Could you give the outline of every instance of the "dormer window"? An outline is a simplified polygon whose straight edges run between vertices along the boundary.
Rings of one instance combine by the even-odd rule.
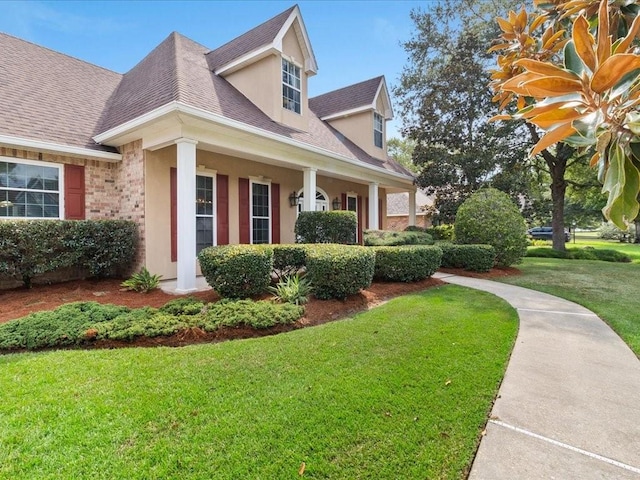
[[[376,147],[383,148],[383,129],[384,127],[383,118],[379,113],[374,113],[374,144]]]
[[[282,74],[283,108],[284,108],[299,114],[301,113],[301,79],[300,68],[291,62],[284,59],[282,59]]]

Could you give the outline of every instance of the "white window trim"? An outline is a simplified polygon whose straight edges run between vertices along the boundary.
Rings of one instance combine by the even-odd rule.
[[[356,220],[358,220],[359,213],[358,208],[358,196],[356,193],[352,192],[347,192],[346,195],[346,205],[344,206],[345,210],[348,210],[349,198],[354,198],[355,200],[355,205],[356,209],[355,212],[356,216]],[[356,237],[356,243],[359,243],[358,226],[356,226],[355,239]]]
[[[327,208],[326,211],[331,211],[331,203],[329,195],[320,187],[316,187],[316,197],[317,193],[321,193],[326,199],[326,204]],[[297,193],[298,199],[298,204],[296,207],[296,218],[299,216],[303,199],[303,188],[300,188]],[[317,206],[317,199],[316,202],[316,211],[318,211]]]
[[[213,218],[212,226],[213,225],[212,233],[213,237],[212,242],[212,246],[217,246],[217,225],[218,221],[217,214],[217,181],[216,170],[208,170],[199,166],[196,172],[196,176],[208,177],[212,178],[212,188],[213,210],[211,215],[206,215],[198,214],[196,209],[196,219],[200,217],[205,218]],[[197,247],[197,232],[196,234],[196,249]],[[197,193],[197,180],[196,182],[196,195]],[[196,221],[196,228],[197,226],[197,219]]]
[[[10,163],[24,164],[38,166],[57,168],[59,172],[58,181],[59,209],[59,217],[0,217],[0,221],[5,220],[59,220],[64,219],[65,205],[64,165],[64,164],[23,159],[14,157],[8,157],[0,156],[0,161]],[[6,187],[1,187],[2,191],[9,190],[15,190],[14,188]],[[20,190],[29,191],[28,189],[18,189]],[[47,191],[50,193],[56,193],[52,191]]]
[[[250,217],[249,221],[250,237],[250,243],[253,244],[254,242],[253,231],[253,222],[254,218],[268,218],[269,231],[269,235],[268,244],[272,244],[272,197],[271,180],[267,179],[255,179],[250,177],[249,188],[249,209]],[[268,207],[268,217],[254,217],[253,212],[253,185],[255,184],[268,185],[268,198],[269,202]]]
[[[375,147],[380,148],[384,148],[385,139],[384,136],[385,121],[383,116],[377,112],[374,112],[373,117],[374,145]],[[380,146],[376,145],[375,136],[376,131],[377,133],[378,131],[381,135],[381,144]],[[376,117],[379,117],[381,120],[381,130],[377,129],[376,121]]]
[[[296,62],[292,58],[282,55],[281,62],[280,75],[282,78],[283,69],[282,62],[283,60],[295,66],[299,69],[300,73],[299,79],[300,83],[300,88],[296,88],[295,86],[288,83],[281,79],[281,86],[285,85],[299,92],[300,96],[300,112],[296,112],[295,110],[291,110],[285,107],[282,107],[283,109],[298,115],[303,115],[303,99],[302,95],[303,77],[303,66]]]

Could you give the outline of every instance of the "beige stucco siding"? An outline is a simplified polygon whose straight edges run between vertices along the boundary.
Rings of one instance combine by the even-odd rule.
[[[209,174],[215,172],[229,177],[229,240],[231,244],[239,244],[239,201],[238,182],[239,178],[263,177],[263,179],[280,185],[280,205],[281,243],[293,243],[295,239],[294,231],[297,209],[289,205],[289,196],[293,191],[298,192],[303,186],[303,172],[264,164],[201,150],[197,150],[196,161],[199,170]],[[154,152],[145,152],[145,184],[144,188],[146,209],[145,244],[147,269],[155,274],[161,274],[165,278],[176,278],[176,262],[171,262],[170,179],[170,169],[176,166],[176,149],[174,145]],[[343,193],[354,192],[364,198],[368,197],[368,186],[318,175],[317,186],[325,191],[329,197],[329,205],[336,196],[340,199]],[[385,199],[385,191],[381,189],[380,198]],[[363,199],[363,210],[366,205]],[[362,218],[366,218],[365,211]]]
[[[387,157],[384,149],[379,148],[374,145],[373,124],[373,111],[370,110],[345,117],[329,120],[330,124],[367,153],[375,158],[384,159]]]

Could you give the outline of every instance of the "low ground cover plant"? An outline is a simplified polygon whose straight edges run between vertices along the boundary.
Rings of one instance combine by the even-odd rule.
[[[554,258],[580,260],[597,260],[611,262],[631,263],[632,259],[629,256],[621,252],[611,249],[597,249],[589,247],[577,248],[568,248],[564,251],[560,251],[549,248],[540,247],[536,248],[529,248],[526,257]]]
[[[406,282],[412,282],[425,279],[433,275],[441,264],[442,252],[440,248],[433,246],[421,246],[377,247],[372,247],[375,252],[375,265],[374,278],[385,281]]]
[[[171,301],[159,309],[148,307],[134,309],[91,302],[77,302],[68,304],[51,311],[39,312],[0,325],[0,350],[35,349],[83,344],[93,340],[131,340],[143,336],[148,337],[169,336],[186,329],[197,327],[207,332],[212,332],[222,327],[236,327],[242,325],[257,328],[267,328],[275,325],[293,323],[303,315],[303,308],[289,303],[277,304],[267,301],[242,300],[238,301],[226,300],[206,305],[201,300],[190,298],[182,298]]]
[[[441,266],[445,268],[462,268],[466,270],[480,272],[487,272],[494,266],[495,250],[491,245],[463,245],[444,242],[437,245],[442,251]]]
[[[411,245],[433,245],[434,241],[432,236],[422,231],[413,231],[415,230],[401,232],[381,230],[370,230],[363,232],[364,246],[388,246]]]

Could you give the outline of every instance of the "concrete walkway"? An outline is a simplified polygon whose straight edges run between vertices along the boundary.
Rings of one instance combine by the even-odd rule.
[[[443,281],[489,292],[504,299],[517,309],[520,320],[518,337],[488,425],[470,474],[470,480],[536,479],[640,479],[640,361],[622,340],[595,314],[579,305],[544,293],[491,281],[445,274],[435,274]]]

